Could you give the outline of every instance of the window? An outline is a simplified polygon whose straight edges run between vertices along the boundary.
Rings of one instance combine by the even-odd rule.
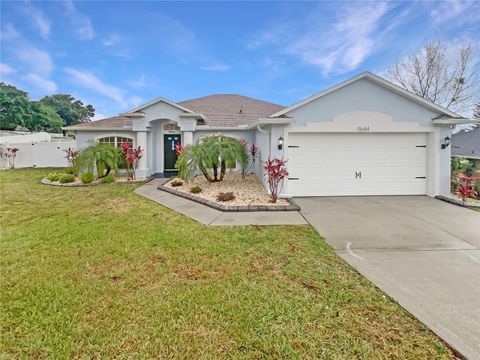
[[[132,148],[133,146],[133,139],[125,137],[111,136],[110,137],[106,137],[98,139],[98,142],[103,143],[111,144],[112,145],[119,148],[125,143],[129,144],[129,147]]]

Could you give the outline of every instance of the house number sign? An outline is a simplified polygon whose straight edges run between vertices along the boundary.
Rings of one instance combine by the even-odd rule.
[[[370,127],[368,126],[358,126],[357,128],[357,132],[368,132],[370,131]]]

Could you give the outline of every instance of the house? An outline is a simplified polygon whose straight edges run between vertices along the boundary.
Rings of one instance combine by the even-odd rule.
[[[480,169],[480,126],[476,126],[476,127],[470,130],[464,129],[457,133],[452,135],[452,157],[459,157],[468,159],[473,162],[475,168]]]
[[[472,122],[448,110],[411,93],[369,72],[364,72],[288,107],[238,95],[212,95],[176,103],[163,98],[158,98],[143,105],[114,117],[63,128],[76,133],[77,150],[84,148],[94,141],[106,142],[118,146],[126,142],[145,148],[145,155],[139,162],[137,176],[145,176],[174,170],[176,158],[174,144],[181,143],[184,147],[198,142],[202,137],[217,134],[242,139],[259,146],[261,162],[270,157],[288,159],[289,176],[283,185],[283,196],[428,195],[450,195],[450,146],[451,129],[454,125]],[[263,179],[262,168],[258,160],[255,171],[258,177]]]

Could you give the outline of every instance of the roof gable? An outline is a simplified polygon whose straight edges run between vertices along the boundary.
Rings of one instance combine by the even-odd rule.
[[[141,111],[158,103],[162,102],[174,107],[187,113],[191,113],[195,112],[174,102],[169,100],[162,97],[157,98],[137,107],[129,111],[128,112],[128,113],[132,113]]]
[[[364,72],[324,90],[296,103],[273,114],[269,117],[278,117],[287,114],[291,111],[303,106],[311,102],[334,92],[364,78],[368,79],[381,86],[399,95],[407,98],[415,102],[432,110],[434,110],[451,117],[461,117],[461,116],[451,111],[406,90],[380,77],[369,72]]]

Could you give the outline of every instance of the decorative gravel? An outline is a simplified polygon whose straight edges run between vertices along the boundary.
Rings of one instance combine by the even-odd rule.
[[[276,204],[271,203],[269,195],[255,174],[247,174],[243,180],[240,173],[230,173],[225,175],[224,181],[210,183],[202,176],[197,176],[191,181],[187,183],[179,178],[174,178],[164,185],[169,188],[211,201],[226,205],[264,205],[268,206],[277,205],[290,205],[285,199],[278,199]],[[226,202],[217,202],[217,195],[221,192],[233,192],[235,196],[234,200]],[[192,194],[189,189],[195,186],[199,186],[202,190],[200,193]],[[182,181],[184,185],[175,187],[170,185],[174,181]]]

